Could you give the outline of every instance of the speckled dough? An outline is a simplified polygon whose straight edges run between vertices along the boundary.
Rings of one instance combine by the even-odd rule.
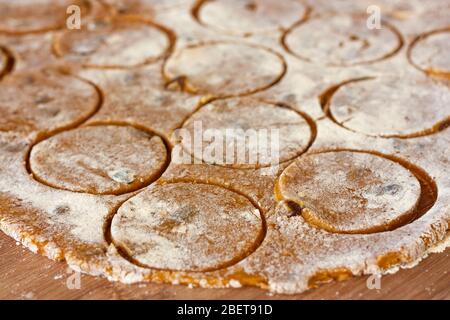
[[[85,120],[96,111],[100,98],[95,86],[81,79],[50,70],[46,71],[18,72],[7,77],[1,82],[0,91],[0,131],[19,131],[25,133],[50,132],[58,129],[65,128]]]
[[[252,168],[268,166],[292,159],[304,152],[310,144],[314,130],[303,116],[288,107],[250,98],[235,98],[212,102],[205,106],[189,118],[182,128],[190,132],[190,137],[194,137],[196,130],[209,130],[215,139],[221,139],[226,146],[233,149],[227,153],[225,149],[222,157],[209,156],[208,148],[214,149],[218,142],[211,137],[204,136],[201,150],[195,150],[194,141],[181,139],[182,147],[194,156],[208,163],[229,166],[239,168]]]
[[[196,12],[196,16],[201,23],[209,27],[215,28],[223,32],[233,33],[239,35],[244,35],[281,30],[286,29],[306,16],[307,8],[304,3],[298,0],[289,0],[279,1],[265,0],[253,1],[231,0],[216,0],[212,1],[206,0],[200,0],[195,8]],[[236,14],[239,14],[239,19],[235,19]]]
[[[187,2],[183,0],[100,0],[110,8],[115,14],[125,15],[136,14],[151,17],[156,15],[160,11],[170,9],[174,7],[179,6],[185,2]]]
[[[165,75],[169,82],[178,82],[184,90],[199,94],[209,94],[217,96],[225,96],[249,94],[266,88],[278,81],[283,75],[285,71],[284,59],[278,54],[269,49],[263,47],[234,42],[213,42],[186,47],[176,52],[170,58],[165,66]]]
[[[95,67],[132,67],[152,62],[163,56],[170,48],[171,44],[167,31],[143,19],[132,17],[121,17],[89,22],[82,31],[78,30],[68,31],[56,37],[54,44],[54,50],[57,55],[71,61],[78,62],[86,66]]]
[[[436,75],[450,78],[450,54],[448,54],[450,50],[450,28],[444,28],[446,29],[434,30],[421,35],[420,35],[412,45],[410,49],[410,59],[420,69],[431,75]]]
[[[351,81],[341,85],[331,98],[328,107],[330,116],[338,123],[346,128],[369,135],[389,137],[393,136],[406,137],[432,133],[446,123],[450,123],[450,90],[447,86],[423,77],[410,77],[406,78],[395,76],[382,76],[380,77]]]
[[[414,266],[431,252],[448,247],[450,212],[450,88],[448,80],[448,0],[421,1],[417,0],[298,0],[207,1],[105,0],[93,2],[79,30],[58,29],[66,8],[44,6],[30,11],[31,1],[0,1],[0,18],[5,6],[14,7],[0,23],[0,49],[8,55],[8,70],[0,80],[0,229],[36,253],[65,262],[75,270],[125,283],[150,281],[213,288],[256,286],[274,293],[300,293],[326,282],[369,274],[383,274]],[[279,161],[252,162],[233,156],[231,163],[203,158],[212,140],[191,151],[188,136],[194,139],[196,126],[245,143],[245,153],[266,151],[269,146],[244,137],[247,131],[278,129]],[[368,5],[377,5],[381,10],[381,29],[367,28]],[[5,68],[6,59],[0,54],[0,68]],[[15,34],[3,30],[12,26]]]
[[[314,62],[327,64],[333,66],[340,66],[370,63],[382,59],[391,55],[399,49],[401,45],[401,40],[395,30],[389,25],[385,23],[381,29],[370,30],[366,25],[367,17],[355,15],[327,15],[314,17],[296,26],[288,32],[285,39],[285,43],[288,49],[295,55],[303,59]]]
[[[161,138],[146,133],[131,127],[119,126],[94,126],[92,127],[85,127],[61,133],[35,145],[31,151],[30,160],[30,168],[36,178],[45,183],[54,187],[73,191],[100,194],[117,194],[129,192],[143,187],[158,177],[166,162],[166,151],[165,146]]]
[[[132,198],[119,208],[118,212],[112,221],[111,232],[114,242],[139,263],[148,267],[184,271],[202,271],[220,269],[233,264],[242,259],[252,252],[261,238],[263,231],[263,227],[260,213],[249,200],[242,196],[220,187],[211,185],[186,183],[173,183],[175,184],[157,185]]]
[[[200,98],[181,91],[166,90],[164,81],[160,71],[160,66],[156,64],[130,71],[116,70],[99,70],[93,69],[82,72],[82,76],[98,84],[104,91],[109,92],[104,98],[103,104],[101,110],[87,122],[91,123],[127,123],[164,135],[168,137],[174,128],[178,126],[198,107]]]
[[[411,216],[416,208],[420,194],[420,184],[413,174],[399,164],[372,154],[343,151],[339,152],[328,152],[308,155],[300,158],[288,167],[279,178],[278,186],[280,195],[283,199],[293,201],[303,209],[301,213],[306,220],[331,232],[358,233],[365,233],[391,229],[391,224],[397,220],[404,220],[402,216]]]
[[[0,0],[0,32],[15,34],[20,34],[36,32],[42,32],[62,28],[65,24],[67,16],[66,9],[71,5],[77,5],[81,10],[81,14],[84,15],[89,12],[90,4],[89,0],[16,0],[12,1],[8,0]]]

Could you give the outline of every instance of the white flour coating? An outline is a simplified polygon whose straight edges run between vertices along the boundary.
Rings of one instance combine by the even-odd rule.
[[[114,241],[128,252],[132,258],[145,265],[160,269],[200,271],[221,268],[233,261],[242,259],[251,251],[260,236],[262,225],[258,210],[245,198],[220,187],[201,184],[177,183],[153,187],[126,202],[119,210],[113,221],[111,230]]]
[[[208,54],[200,53],[199,66],[192,66],[191,51],[185,64],[178,59],[175,67],[183,71],[195,71],[195,84],[205,89],[205,93],[228,94],[248,93],[254,89],[263,90],[255,95],[269,100],[288,103],[291,107],[309,114],[317,125],[317,134],[309,153],[338,148],[348,148],[378,152],[399,157],[421,168],[436,182],[438,197],[432,208],[420,217],[391,231],[366,234],[337,234],[314,227],[301,216],[294,214],[274,198],[274,184],[285,165],[274,170],[239,170],[209,165],[187,165],[171,163],[160,179],[172,180],[181,179],[219,185],[223,188],[238,191],[257,204],[266,220],[265,236],[261,244],[247,256],[220,270],[205,272],[159,270],[143,267],[124,257],[108,237],[109,223],[123,202],[135,194],[119,196],[101,196],[58,190],[37,182],[27,173],[24,163],[28,150],[39,130],[35,130],[27,137],[12,131],[0,131],[0,228],[32,250],[54,259],[64,260],[74,269],[124,283],[152,281],[208,287],[231,287],[243,285],[256,285],[276,293],[299,293],[321,283],[318,279],[330,280],[363,274],[393,272],[418,262],[437,246],[448,247],[448,223],[450,219],[450,130],[446,129],[420,137],[403,139],[372,137],[343,128],[326,117],[322,111],[318,97],[327,89],[344,81],[367,75],[378,76],[398,75],[401,82],[408,78],[415,79],[425,75],[406,60],[407,42],[396,55],[374,63],[348,67],[329,67],[322,61],[309,63],[284,51],[279,42],[281,32],[245,37],[235,37],[198,24],[189,13],[194,1],[187,1],[182,6],[161,10],[156,6],[151,19],[172,29],[177,34],[176,53],[183,56],[184,48],[192,44],[211,41],[238,42],[218,51],[208,50]],[[387,13],[384,17],[399,30],[405,39],[412,39],[428,30],[438,29],[448,24],[448,2],[444,0],[426,3],[396,1],[386,5]],[[245,61],[231,66],[216,57],[225,51],[233,57],[238,56],[239,49],[248,53],[246,44],[268,47],[280,53],[287,64],[287,72],[275,86],[269,86],[275,75],[281,76],[280,61],[262,49],[263,54],[249,54]],[[178,127],[179,121],[167,121],[150,117],[145,120],[147,129],[162,128],[167,134]],[[393,43],[390,35],[381,43],[374,39],[369,53],[384,53]],[[317,0],[309,4],[315,12],[333,12],[333,1]],[[135,108],[140,109],[139,90],[126,92]],[[340,15],[358,11],[359,5],[347,0]],[[19,65],[32,67],[37,65],[22,52]],[[163,61],[159,61],[149,74],[159,79]],[[345,51],[341,58],[361,58],[366,56]],[[270,76],[263,89],[260,69]],[[203,193],[192,192],[192,197],[208,198],[210,191]],[[176,235],[190,230],[181,226],[174,229]],[[371,129],[375,132],[382,132],[384,126],[375,124]],[[105,95],[115,90],[113,85],[105,89],[99,85]],[[395,114],[392,123],[404,123]],[[123,69],[123,73],[132,75],[135,71]],[[57,62],[63,65],[66,61],[62,56]],[[139,112],[130,111],[137,120]],[[175,253],[175,262],[183,258]],[[204,102],[201,96],[190,95]],[[144,250],[142,256],[152,251]],[[151,185],[144,193],[157,185]],[[310,50],[317,52],[313,45]]]
[[[73,191],[100,194],[118,194],[128,192],[141,187],[157,178],[166,161],[166,148],[160,137],[150,135],[133,127],[119,126],[104,126],[85,127],[61,133],[39,143],[32,148],[30,156],[30,167],[35,177],[51,186]]]
[[[0,12],[2,12],[2,19],[0,23],[0,31],[12,33],[19,33],[44,31],[53,29],[60,28],[64,25],[66,18],[66,9],[71,5],[76,5],[81,8],[83,14],[87,12],[86,2],[81,0],[74,1],[72,0],[39,0],[35,1],[31,0],[26,0],[6,1],[0,1]]]
[[[37,69],[40,67],[56,62],[56,58],[51,54],[51,45],[54,34],[52,31],[47,33],[27,34],[18,36],[6,35],[0,33],[0,43],[11,51],[16,59],[14,65],[14,71]]]
[[[252,168],[262,166],[269,166],[273,163],[284,162],[294,158],[306,150],[312,135],[312,129],[304,117],[292,110],[263,101],[245,98],[234,98],[232,99],[215,101],[203,107],[190,118],[182,128],[189,131],[191,137],[195,137],[196,130],[200,130],[199,124],[204,135],[201,150],[196,150],[193,139],[184,140],[180,141],[186,151],[208,163],[215,163],[233,167]],[[212,154],[209,160],[209,155],[217,146],[221,139],[223,143],[223,153],[216,156]],[[206,135],[207,129],[213,134],[214,139]],[[208,148],[212,149],[210,153]]]
[[[0,139],[0,143],[2,150],[0,157],[2,165],[0,172],[1,176],[0,195],[3,197],[13,193],[15,199],[19,199],[18,204],[22,207],[38,212],[36,219],[38,224],[46,224],[49,231],[51,230],[59,232],[69,232],[68,237],[73,237],[87,243],[103,243],[104,239],[101,230],[109,210],[107,205],[109,197],[101,197],[53,189],[33,181],[32,181],[23,166],[22,154],[26,149],[26,144],[16,139],[13,140],[3,134]],[[3,228],[8,228],[8,218],[2,215],[0,222]],[[50,240],[47,246],[51,247],[55,245]],[[11,151],[5,150],[5,145],[8,145]],[[48,232],[49,237],[53,232]],[[25,232],[28,228],[23,228]],[[20,239],[20,234],[16,236]],[[48,241],[48,237],[43,237]],[[9,188],[13,185],[13,189]]]
[[[400,45],[400,41],[397,35],[389,28],[385,25],[380,29],[371,30],[366,26],[367,16],[335,15],[319,15],[295,27],[286,37],[286,44],[293,53],[306,60],[333,66],[340,66],[351,65],[379,60],[397,50]]]
[[[354,82],[341,86],[333,96],[330,103],[330,110],[337,122],[350,129],[370,135],[388,136],[393,135],[405,136],[419,133],[432,129],[444,120],[450,120],[450,92],[449,87],[420,75],[415,77],[389,76],[383,76],[372,79]],[[391,98],[386,100],[386,96]]]
[[[104,91],[110,94],[105,95],[101,110],[93,117],[89,121],[89,123],[107,123],[124,122],[146,128],[146,129],[164,136],[168,139],[174,128],[180,126],[184,119],[190,115],[198,106],[200,98],[183,92],[177,91],[166,90],[164,81],[160,72],[161,65],[156,64],[137,69],[132,72],[128,70],[100,70],[94,69],[84,70],[81,75],[97,84]]]
[[[448,28],[443,30],[432,33],[417,42],[410,53],[412,61],[420,68],[425,71],[438,73],[440,72],[448,74],[450,73],[450,56],[448,53],[450,50],[450,29]]]
[[[118,18],[110,22],[102,21],[93,21],[88,23],[86,28],[82,32],[78,31],[69,31],[61,35],[56,39],[55,46],[58,55],[70,60],[90,66],[105,67],[112,67],[116,66],[125,67],[137,66],[154,60],[163,55],[170,45],[170,41],[165,33],[161,30],[143,20],[133,19],[122,19]]]
[[[155,11],[162,11],[171,9],[186,4],[186,0],[103,0],[103,2],[109,6],[111,10],[121,14],[139,14],[139,15],[151,18],[155,15]]]
[[[266,88],[279,79],[284,71],[284,64],[281,57],[266,48],[237,42],[210,42],[181,49],[172,55],[165,66],[165,74],[168,79],[186,78],[185,89],[196,93],[223,96],[245,94]]]
[[[327,230],[337,232],[367,233],[374,229],[389,229],[390,224],[404,216],[410,216],[416,207],[420,196],[420,185],[416,177],[408,170],[395,162],[371,154],[347,152],[326,152],[326,153],[307,155],[298,159],[281,174],[279,181],[279,189],[282,197],[297,203],[307,211],[308,217],[304,217]]]
[[[46,72],[33,71],[29,72],[18,72],[8,76],[3,80],[0,89],[0,111],[2,115],[0,119],[0,131],[12,131],[17,130],[27,134],[34,131],[49,132],[67,127],[87,119],[96,109],[100,99],[98,93],[92,85],[77,78],[50,71]],[[18,96],[17,92],[18,86],[21,91]]]
[[[449,248],[450,244],[450,237],[448,234],[443,241],[439,243],[435,246],[429,249],[429,253],[441,253],[445,251],[448,246]]]
[[[202,6],[199,8],[198,17],[200,21],[209,27],[214,28],[220,31],[240,35],[246,35],[254,33],[271,32],[275,32],[280,29],[284,29],[289,27],[304,17],[307,10],[303,2],[296,0],[273,1],[271,0],[249,1],[235,0],[220,0],[218,1],[203,1]],[[236,12],[240,17],[236,20]]]

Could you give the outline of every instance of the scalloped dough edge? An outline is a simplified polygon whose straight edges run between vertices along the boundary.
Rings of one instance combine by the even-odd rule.
[[[102,258],[96,257],[95,261],[83,259],[70,250],[66,251],[49,236],[43,234],[33,235],[25,231],[26,224],[1,218],[0,223],[0,230],[33,252],[44,256],[52,260],[61,262],[65,261],[69,267],[75,271],[89,275],[105,277],[110,281],[119,282],[130,284],[141,282],[163,283],[175,285],[186,285],[190,287],[217,288],[238,288],[244,286],[253,286],[268,290],[272,293],[287,294],[297,294],[319,286],[324,283],[345,280],[353,276],[359,276],[376,274],[381,275],[393,274],[403,269],[409,269],[416,266],[431,253],[440,253],[450,246],[450,223],[444,219],[437,221],[429,227],[433,232],[425,234],[408,248],[404,248],[395,252],[390,252],[374,257],[371,264],[366,261],[355,268],[322,269],[300,281],[294,281],[286,288],[286,284],[274,282],[266,279],[262,276],[245,274],[245,271],[234,270],[221,276],[217,274],[199,273],[199,277],[195,277],[188,273],[167,271],[149,270],[137,267],[122,258],[113,245],[108,246],[106,255]],[[381,268],[379,264],[380,258],[393,254],[391,264]]]

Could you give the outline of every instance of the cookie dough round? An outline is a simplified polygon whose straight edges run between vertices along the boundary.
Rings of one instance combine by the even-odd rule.
[[[367,16],[349,15],[324,15],[318,17],[312,18],[288,31],[284,37],[284,43],[287,50],[296,56],[304,60],[319,64],[330,66],[348,66],[375,62],[389,57],[397,52],[402,47],[402,41],[399,34],[392,26],[383,21],[381,29],[369,29],[367,26]]]
[[[307,10],[304,4],[298,0],[285,0],[281,1],[263,0],[216,0],[212,1],[204,0],[198,3],[194,10],[196,17],[200,23],[224,32],[242,35],[248,35],[256,33],[275,31],[286,29],[306,16]]]
[[[183,149],[207,163],[228,166],[238,168],[250,168],[265,167],[278,164],[294,158],[304,152],[310,144],[313,134],[310,120],[303,115],[285,106],[250,98],[234,98],[214,101],[203,107],[190,118],[182,128],[188,130],[190,137],[195,137],[199,129],[203,133],[202,150],[196,150],[193,139],[181,139]]]
[[[11,131],[24,133],[39,132],[49,132],[78,124],[87,119],[97,108],[100,100],[98,92],[94,86],[76,77],[50,71],[33,71],[15,73],[3,79],[0,88],[0,131]]]
[[[442,76],[450,79],[450,28],[445,29],[435,30],[421,35],[414,41],[409,49],[409,56],[410,60],[416,67],[430,75]]]
[[[112,20],[101,20],[88,23],[84,29],[80,30],[67,31],[56,38],[54,45],[55,53],[66,60],[73,62],[77,62],[87,67],[118,68],[132,67],[154,62],[166,54],[171,47],[171,37],[169,31],[146,20],[136,17],[125,16],[111,19]]]
[[[0,33],[20,34],[42,32],[58,29],[62,28],[65,24],[68,16],[66,13],[68,6],[75,5],[80,8],[82,17],[86,16],[91,6],[89,0],[0,0]]]
[[[332,151],[323,153],[303,155],[286,169],[279,178],[277,190],[278,197],[293,202],[301,208],[301,214],[306,221],[315,226],[336,233],[370,233],[391,230],[410,221],[415,217],[415,212],[421,193],[421,186],[414,174],[400,164],[377,155],[362,152],[342,151]]]
[[[155,185],[129,200],[122,205],[112,220],[111,235],[114,243],[134,261],[143,266],[160,269],[183,271],[207,271],[220,269],[234,264],[252,253],[262,240],[263,232],[263,225],[259,210],[245,197],[224,188],[212,185],[192,183],[172,183],[163,185]]]
[[[394,137],[415,137],[433,133],[444,128],[446,124],[450,122],[450,91],[448,87],[425,77],[405,76],[383,76],[375,78],[371,78],[349,82],[340,86],[331,98],[329,103],[324,110],[339,124],[350,130],[373,136]]]
[[[435,84],[448,85],[446,79],[429,76],[412,65],[405,48],[390,58],[376,63],[352,66],[387,55],[394,47],[389,26],[382,22],[383,30],[368,30],[371,46],[351,34],[355,12],[364,16],[362,25],[381,8],[382,18],[400,29],[409,47],[414,38],[425,32],[449,26],[450,1],[390,0],[298,0],[311,8],[306,18],[289,25],[287,33],[276,30],[291,14],[284,13],[267,23],[267,30],[249,14],[248,29],[257,33],[245,38],[246,30],[219,30],[217,25],[201,25],[191,10],[199,0],[90,0],[92,7],[88,16],[82,16],[82,31],[61,30],[17,35],[0,32],[0,44],[10,58],[7,75],[0,80],[0,127],[11,131],[0,131],[0,230],[32,251],[67,264],[81,272],[125,284],[153,282],[166,284],[170,293],[185,294],[187,290],[169,287],[176,284],[204,288],[232,288],[251,285],[276,294],[301,293],[327,282],[371,274],[385,274],[416,265],[426,257],[449,246],[450,198],[450,127],[433,128],[447,116],[442,104],[410,101],[422,94],[446,96]],[[262,129],[269,125],[283,133],[279,138],[287,146],[280,151],[284,158],[295,157],[277,166],[243,168],[240,161],[228,166],[199,162],[174,139],[174,131],[190,132],[186,127],[198,116],[206,129],[226,128]],[[97,19],[106,19],[104,29],[117,20],[138,21],[153,30],[159,22],[172,28],[170,41],[149,54],[153,63],[127,68],[147,58],[147,45],[159,40],[146,37],[141,48],[134,47],[135,28],[104,31]],[[314,64],[284,51],[281,35],[287,40],[316,18],[322,21],[306,38]],[[353,120],[333,109],[342,123],[325,116],[322,107],[340,101],[355,108]],[[405,108],[384,122],[394,124],[392,128],[372,122],[374,113],[391,115],[386,106],[398,100]],[[55,74],[50,86],[45,72],[36,82],[25,76],[41,69],[70,71],[77,76]],[[77,55],[67,51],[60,57],[58,45],[76,37],[78,32],[81,40],[66,46],[82,44]],[[204,8],[237,4],[218,0],[205,3],[200,18],[206,18]],[[343,81],[367,76],[374,77],[349,88]],[[340,25],[326,20],[334,15],[349,15]],[[294,0],[271,0],[274,7],[289,5]],[[93,46],[89,37],[97,24],[100,33]],[[230,24],[241,25],[242,12],[237,11]],[[44,3],[39,0],[7,0],[12,3]],[[343,30],[342,48],[332,39]],[[29,19],[52,20],[35,8],[38,15]],[[250,98],[267,102],[246,107]],[[43,94],[57,87],[50,100]],[[404,138],[380,136],[391,133],[401,134]],[[329,287],[311,295],[329,294]],[[119,5],[115,9],[102,5],[106,2]],[[49,298],[44,289],[37,298]],[[400,80],[379,80],[390,75]],[[49,103],[54,111],[42,112]],[[294,48],[303,54],[303,43]],[[89,62],[102,64],[88,69]],[[368,121],[364,128],[355,121]],[[269,0],[254,0],[261,5]],[[365,104],[353,106],[355,100]],[[373,85],[372,93],[365,92]]]
[[[136,129],[132,127],[107,125],[109,126],[94,126],[82,127],[56,135],[35,145],[31,151],[30,160],[30,168],[35,178],[46,185],[65,190],[95,194],[122,194],[142,188],[158,178],[165,167],[167,157],[167,153],[165,145],[161,138]]]
[[[164,68],[165,76],[169,84],[179,84],[183,90],[198,94],[209,94],[217,96],[232,96],[249,94],[266,89],[280,80],[286,71],[284,59],[280,55],[269,49],[259,46],[235,42],[211,42],[186,47],[180,50],[170,57]]]

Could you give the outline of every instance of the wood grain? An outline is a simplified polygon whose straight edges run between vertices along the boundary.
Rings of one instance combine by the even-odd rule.
[[[67,289],[67,279],[72,275],[68,273],[65,263],[54,262],[44,257],[32,253],[5,235],[0,232],[0,299],[441,299],[450,300],[450,248],[439,254],[432,254],[413,269],[402,270],[395,274],[384,276],[381,280],[381,290],[369,290],[366,285],[366,277],[356,277],[343,282],[326,284],[317,289],[298,295],[270,295],[265,291],[249,287],[237,289],[191,289],[184,286],[176,286],[156,284],[142,284],[128,285],[110,282],[105,279],[85,275],[81,275],[81,289]]]

